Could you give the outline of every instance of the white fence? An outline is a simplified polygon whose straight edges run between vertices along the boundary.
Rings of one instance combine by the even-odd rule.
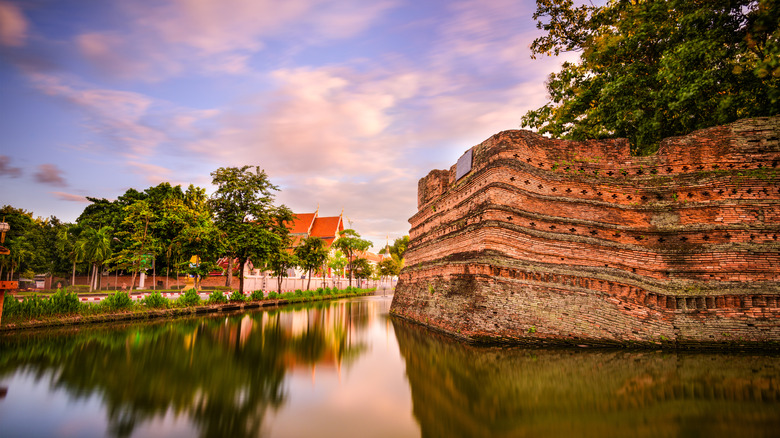
[[[246,277],[244,280],[244,291],[262,290],[268,292],[278,292],[278,281],[277,277],[267,276],[261,276],[257,277]],[[331,278],[311,277],[310,289],[315,290],[318,288],[323,287],[343,289],[349,286],[349,278]],[[352,278],[352,286],[363,288],[371,288],[375,287],[385,289],[393,289],[397,282],[397,278],[389,279],[385,279],[381,281],[369,280],[361,280]],[[306,290],[310,280],[306,278],[293,278],[287,277],[282,279],[281,292],[295,291],[296,289]],[[234,279],[233,287],[238,288],[238,279]]]

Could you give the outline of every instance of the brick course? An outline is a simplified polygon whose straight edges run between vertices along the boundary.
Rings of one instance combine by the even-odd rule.
[[[456,182],[456,167],[433,171],[418,183],[418,212],[411,218],[410,243],[392,307],[393,313],[471,340],[543,343],[670,343],[674,345],[744,342],[769,346],[780,342],[780,117],[748,119],[664,140],[655,156],[631,157],[625,139],[578,142],[548,139],[527,131],[503,131],[473,148],[472,170]]]

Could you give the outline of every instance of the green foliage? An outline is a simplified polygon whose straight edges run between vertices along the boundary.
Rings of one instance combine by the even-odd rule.
[[[373,274],[373,268],[366,258],[358,258],[353,261],[353,271],[356,278],[362,279],[366,279],[370,278]]]
[[[177,305],[185,307],[190,307],[199,306],[202,300],[197,292],[194,288],[186,290],[184,294],[179,297],[176,301]]]
[[[208,304],[223,304],[228,302],[228,299],[221,290],[214,290],[214,291],[210,293],[208,298],[207,301]]]
[[[256,290],[252,292],[250,296],[250,300],[255,301],[260,301],[265,299],[264,292],[261,290]]]
[[[250,258],[256,266],[261,266],[268,259],[269,255],[287,246],[287,237],[289,233],[286,223],[292,221],[293,213],[285,206],[273,206],[274,192],[278,190],[269,180],[265,172],[256,167],[244,166],[240,168],[233,167],[220,168],[212,173],[212,184],[218,187],[209,200],[209,204],[215,216],[215,223],[218,229],[224,233],[224,243],[227,254],[238,258],[240,264],[239,272],[243,272],[244,265]],[[240,277],[239,289],[243,294],[243,277]]]
[[[147,296],[141,300],[141,303],[145,305],[149,308],[159,309],[160,308],[168,308],[170,305],[170,300],[162,296],[160,292],[155,291]]]
[[[602,6],[586,5],[575,7],[572,0],[537,0],[536,25],[547,33],[535,40],[531,47],[533,54],[557,55],[561,52],[580,51],[579,63],[565,62],[559,72],[551,74],[547,83],[550,102],[537,110],[529,111],[522,119],[522,125],[556,137],[574,139],[628,137],[634,153],[645,154],[653,152],[662,138],[689,133],[694,130],[731,122],[741,118],[780,114],[780,28],[777,18],[780,14],[780,3],[775,0],[717,0],[702,2],[683,0],[629,2],[613,0]]]
[[[307,286],[307,289],[310,285],[311,275],[311,271],[321,267],[326,261],[328,256],[328,252],[322,239],[312,236],[310,236],[303,240],[295,249],[294,254],[297,258],[300,267],[307,271],[309,279]]]
[[[134,304],[128,293],[124,292],[117,292],[106,297],[107,298],[102,299],[98,305],[101,308],[110,311],[115,311],[120,310],[127,309],[131,308]]]
[[[79,312],[83,306],[77,294],[63,289],[60,289],[49,297],[49,301],[51,308],[53,314],[71,314]]]
[[[268,293],[268,299],[271,300],[275,300],[280,299],[280,295],[276,292],[273,291]]]
[[[240,302],[247,301],[247,297],[243,294],[237,290],[234,290],[230,296],[228,298],[229,301],[234,302]]]
[[[351,287],[354,268],[353,264],[358,252],[366,251],[373,245],[369,240],[362,239],[359,233],[352,229],[345,229],[339,233],[338,238],[333,242],[332,247],[337,249],[343,252],[347,259],[347,263],[349,275],[349,284]]]

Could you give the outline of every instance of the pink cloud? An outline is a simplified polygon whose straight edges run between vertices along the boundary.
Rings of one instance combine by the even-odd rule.
[[[62,200],[76,202],[80,202],[89,203],[90,201],[84,196],[80,195],[76,195],[64,192],[56,191],[50,193],[54,195],[58,198]]]
[[[13,4],[5,1],[0,1],[0,45],[16,47],[24,45],[27,37],[28,23],[20,8]]]
[[[11,164],[11,158],[5,155],[0,155],[0,176],[8,176],[14,178],[19,178],[22,174],[22,169],[18,167],[13,167]]]
[[[34,176],[36,181],[40,183],[58,186],[66,186],[67,184],[66,180],[64,179],[62,170],[53,164],[40,164]]]

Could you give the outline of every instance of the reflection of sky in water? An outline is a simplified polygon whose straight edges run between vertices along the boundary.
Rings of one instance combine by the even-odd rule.
[[[351,437],[392,437],[419,436],[419,427],[410,415],[412,408],[408,385],[405,377],[403,360],[399,353],[392,326],[387,318],[381,317],[372,320],[364,330],[368,351],[353,363],[343,366],[340,373],[337,368],[317,366],[314,370],[299,369],[294,372],[288,382],[290,397],[287,402],[268,422],[272,437],[328,436]]]
[[[22,437],[44,437],[79,438],[102,437],[108,435],[105,410],[99,396],[94,394],[86,398],[75,398],[63,389],[52,389],[49,384],[51,373],[37,377],[32,373],[20,370],[15,373],[0,380],[0,387],[8,387],[8,393],[5,399],[0,400],[0,436],[5,438]],[[170,410],[162,418],[158,417],[136,429],[136,436],[153,437],[183,437],[196,435],[186,418],[176,417]]]
[[[368,297],[238,314],[226,314],[144,323],[0,335],[0,386],[9,388],[6,397],[0,400],[0,437],[87,437],[114,436],[151,437],[189,436],[354,437],[407,437],[624,436],[776,436],[780,426],[780,364],[777,354],[726,352],[675,352],[477,347],[461,343],[408,322],[387,318],[390,297]]]

